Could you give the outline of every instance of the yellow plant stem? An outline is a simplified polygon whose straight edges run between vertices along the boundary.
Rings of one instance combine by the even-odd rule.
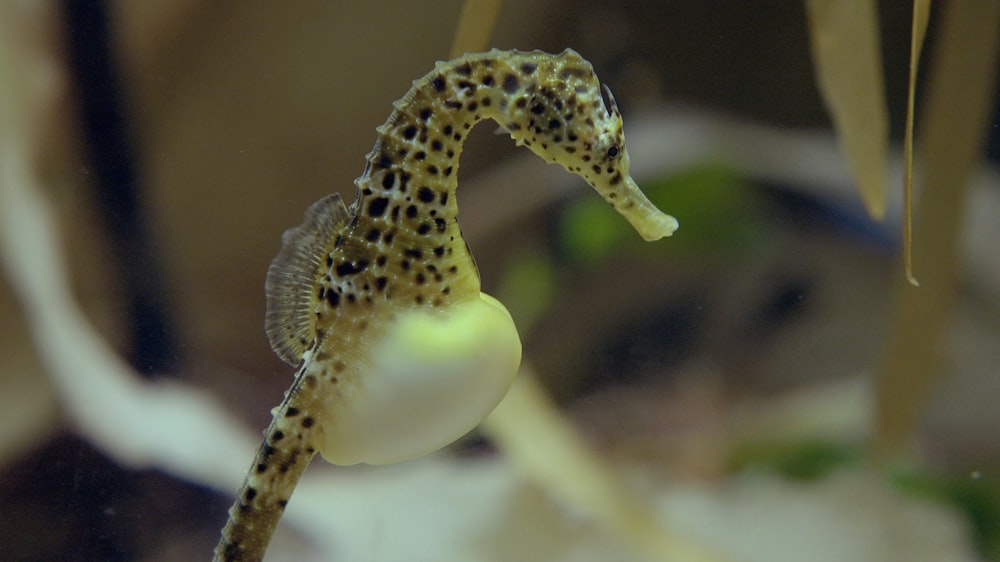
[[[449,58],[456,58],[468,52],[484,51],[489,47],[490,41],[502,4],[502,0],[465,0],[455,34]]]
[[[918,71],[920,56],[929,18],[930,6],[930,0],[914,0],[911,36],[911,55],[909,69],[909,78],[906,123],[906,129],[904,139],[904,213],[903,220],[904,224],[903,241],[904,265],[905,275],[909,283],[915,287],[920,285],[913,273],[912,258],[912,224],[913,208],[912,201],[913,137],[916,79]]]
[[[941,372],[940,353],[955,297],[960,261],[960,235],[970,178],[979,162],[992,108],[1000,33],[1000,2],[955,2],[947,5],[938,40],[938,50],[931,69],[920,149],[923,188],[914,219],[915,249],[914,260],[921,269],[921,289],[914,288],[906,280],[899,283],[894,315],[890,318],[888,344],[876,381],[876,419],[872,444],[872,455],[877,461],[884,462],[906,452],[919,421],[921,411]]]
[[[497,409],[483,423],[483,427],[520,469],[526,478],[561,501],[586,513],[601,525],[625,539],[637,552],[658,560],[697,562],[718,562],[725,559],[703,546],[673,530],[657,518],[651,508],[623,486],[612,470],[589,449],[575,428],[558,410],[545,393],[530,365],[522,364],[517,380]]]
[[[808,0],[805,5],[809,22],[813,58],[816,71],[817,84],[826,104],[842,150],[848,162],[866,208],[872,217],[881,220],[885,215],[887,191],[888,112],[886,106],[879,34],[878,10],[874,0],[861,0],[850,2],[832,2],[824,0]]]

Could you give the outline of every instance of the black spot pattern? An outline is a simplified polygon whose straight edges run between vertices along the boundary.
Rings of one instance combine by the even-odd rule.
[[[508,94],[513,94],[519,89],[520,85],[520,81],[516,75],[511,73],[506,75],[503,82],[503,90]]]

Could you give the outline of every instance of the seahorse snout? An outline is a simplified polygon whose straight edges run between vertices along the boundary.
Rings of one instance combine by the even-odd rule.
[[[620,198],[614,205],[616,209],[636,230],[646,241],[653,241],[670,236],[678,229],[679,224],[676,218],[661,211],[648,199],[631,176],[626,176],[624,186],[624,198]]]

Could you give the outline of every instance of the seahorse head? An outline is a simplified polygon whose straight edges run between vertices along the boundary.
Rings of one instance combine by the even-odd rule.
[[[610,89],[599,81],[591,65],[573,50],[567,50],[559,55],[539,62],[541,66],[552,65],[544,71],[536,71],[535,64],[521,64],[522,71],[531,70],[530,77],[523,77],[516,99],[508,105],[505,127],[519,144],[526,146],[546,161],[559,164],[569,171],[580,176],[633,225],[646,240],[653,240],[671,235],[678,225],[676,219],[659,211],[644,195],[630,175],[630,160],[624,137],[622,117]]]

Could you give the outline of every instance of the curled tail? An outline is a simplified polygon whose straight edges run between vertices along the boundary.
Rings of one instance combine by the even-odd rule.
[[[294,393],[289,393],[281,405],[272,412],[274,416],[234,503],[229,512],[229,519],[222,531],[222,536],[215,550],[213,561],[257,561],[261,560],[298,480],[317,451],[313,445],[316,420],[291,404]]]

